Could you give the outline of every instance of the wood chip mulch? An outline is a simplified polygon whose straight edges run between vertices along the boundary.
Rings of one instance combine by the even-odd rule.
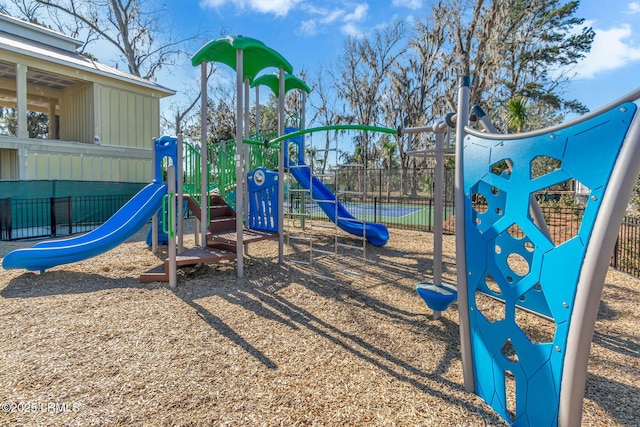
[[[451,426],[506,425],[480,398],[464,391],[460,356],[457,308],[455,304],[436,321],[415,291],[416,282],[431,279],[434,235],[425,232],[390,230],[390,242],[383,248],[366,247],[366,262],[345,259],[351,269],[360,268],[365,276],[337,275],[338,281],[311,280],[302,266],[277,263],[277,240],[252,244],[244,264],[245,278],[236,279],[235,261],[180,268],[176,292],[163,283],[140,284],[139,275],[161,262],[167,251],[154,255],[144,243],[145,229],[121,246],[95,258],[50,269],[43,275],[22,270],[0,271],[0,425],[199,426],[226,425],[268,426],[293,425],[344,426]],[[606,281],[591,352],[583,415],[584,426],[640,426],[640,280],[610,270]],[[454,236],[444,236],[444,275],[455,284]],[[32,242],[0,242],[0,257],[18,247],[30,246]]]

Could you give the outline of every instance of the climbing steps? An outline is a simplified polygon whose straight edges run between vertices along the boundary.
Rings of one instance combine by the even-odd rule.
[[[176,267],[206,263],[213,263],[232,260],[236,259],[236,245],[238,237],[236,230],[236,213],[219,195],[211,195],[209,202],[209,221],[208,232],[206,237],[207,247],[203,248],[198,247],[185,250],[176,257]],[[158,281],[168,281],[168,259],[162,264],[140,275],[140,283],[148,283]],[[277,238],[279,234],[254,230],[244,229],[242,238],[245,245],[268,239]],[[192,211],[197,219],[201,221],[201,214],[200,205],[190,197],[186,196],[188,209]]]

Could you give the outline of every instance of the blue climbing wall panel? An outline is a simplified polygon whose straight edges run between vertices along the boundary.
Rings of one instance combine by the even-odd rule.
[[[603,114],[568,128],[530,138],[494,140],[468,135],[464,141],[465,243],[472,359],[476,393],[509,423],[519,426],[557,426],[562,369],[570,317],[582,263],[600,204],[620,149],[636,110],[636,104],[627,103]],[[591,189],[577,235],[563,242],[552,242],[532,221],[530,195],[573,178]],[[517,315],[523,308],[548,317],[555,328],[552,341],[542,342],[532,338],[518,323]],[[499,301],[500,316],[486,316],[479,301],[488,295]],[[545,173],[534,172],[532,166],[540,156],[553,159],[558,167]],[[507,385],[515,387],[515,410],[507,406]],[[480,209],[476,201],[485,199],[487,204]],[[511,172],[504,166],[512,162]]]
[[[249,228],[262,231],[274,232],[278,232],[278,172],[269,171],[262,167],[259,167],[247,175],[249,202]]]

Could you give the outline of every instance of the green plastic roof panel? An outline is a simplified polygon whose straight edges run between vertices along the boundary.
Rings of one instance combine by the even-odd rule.
[[[261,75],[252,82],[251,87],[262,85],[268,86],[278,98],[279,94],[279,74],[276,73]],[[285,93],[296,88],[304,91],[309,94],[311,90],[303,80],[289,73],[285,73]]]
[[[251,38],[239,35],[237,36],[231,36],[211,41],[204,46],[195,53],[192,58],[192,65],[196,66],[204,62],[217,62],[226,64],[236,71],[236,50],[244,50],[243,61],[243,77],[253,81],[257,74],[264,69],[270,67],[281,68],[290,74],[292,71],[292,65],[281,55],[276,51],[268,47],[261,41]]]

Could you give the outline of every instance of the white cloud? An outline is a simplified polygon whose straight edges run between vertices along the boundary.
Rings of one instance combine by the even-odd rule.
[[[201,0],[199,4],[201,8],[219,8],[227,4],[233,4],[237,9],[242,10],[249,9],[250,11],[269,14],[273,14],[277,16],[284,17],[299,4],[301,0]]]
[[[362,33],[357,27],[354,23],[345,23],[341,28],[341,32],[346,35],[355,37],[359,37]]]
[[[367,3],[362,3],[356,5],[353,12],[346,14],[342,21],[349,22],[359,22],[363,20],[366,16],[369,7]]]
[[[391,5],[398,7],[403,7],[408,8],[412,10],[417,10],[423,7],[423,1],[421,0],[393,0]]]
[[[632,2],[628,5],[627,9],[627,13],[629,14],[633,14],[640,13],[640,2]]]
[[[332,24],[340,22],[340,31],[344,34],[357,37],[362,35],[363,31],[357,26],[367,18],[369,6],[367,3],[357,3],[355,4],[343,4],[343,8],[336,8],[332,9],[305,4],[301,5],[301,9],[309,14],[317,16],[313,18],[301,21],[299,28],[295,31],[298,36],[314,36],[326,30]],[[345,6],[351,6],[352,10],[347,10]]]
[[[199,4],[200,8],[218,8],[222,6],[226,3],[226,0],[201,0]]]
[[[576,65],[577,78],[592,78],[597,74],[601,72],[620,68],[632,62],[640,61],[640,46],[634,42],[632,28],[628,23],[607,30],[595,29],[596,34],[590,51],[583,60]]]
[[[341,32],[349,36],[358,37],[362,36],[365,32],[359,28],[357,24],[360,23],[366,19],[368,10],[369,7],[367,3],[360,3],[362,4],[357,4],[352,12],[345,15],[342,19],[344,23],[341,27]]]
[[[314,19],[306,20],[301,22],[299,27],[296,31],[297,35],[305,37],[310,37],[316,35],[318,32],[318,21]]]

